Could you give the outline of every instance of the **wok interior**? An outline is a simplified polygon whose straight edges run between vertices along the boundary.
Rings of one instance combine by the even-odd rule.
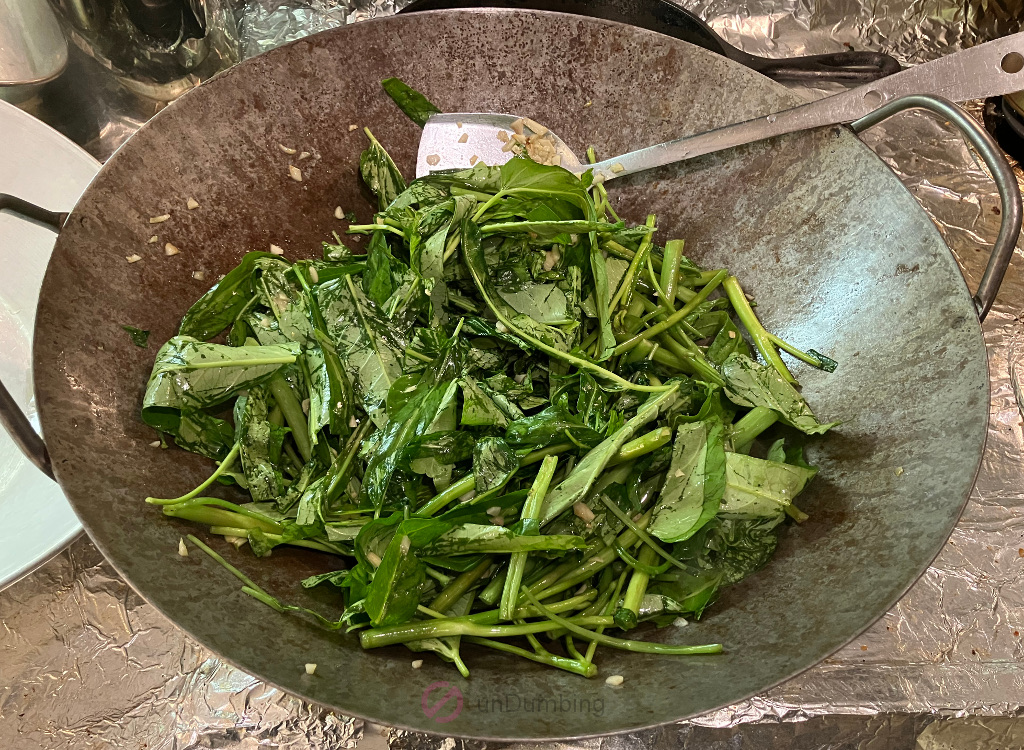
[[[364,653],[355,638],[276,613],[240,593],[236,579],[196,551],[186,559],[175,554],[179,537],[198,527],[166,519],[142,498],[179,495],[209,475],[211,462],[183,451],[148,448],[153,435],[137,415],[156,348],[174,333],[181,316],[210,283],[193,279],[196,269],[213,279],[232,268],[244,252],[280,245],[291,259],[318,255],[321,242],[346,225],[333,217],[336,205],[369,221],[373,210],[358,182],[357,163],[366,137],[349,125],[367,125],[411,175],[419,132],[384,95],[379,80],[398,75],[448,111],[504,111],[527,115],[552,127],[578,154],[591,144],[606,156],[793,104],[786,90],[719,56],[653,33],[590,19],[538,13],[444,12],[369,22],[318,35],[249,61],[191,93],[147,124],[101,171],[60,236],[43,288],[35,342],[36,393],[55,472],[93,539],[134,588],[197,639],[235,664],[291,692],[382,723],[477,737],[548,738],[608,733],[679,719],[756,693],[820,660],[884,613],[938,552],[959,515],[981,458],[988,400],[984,346],[963,280],[930,221],[886,167],[844,129],[794,135],[617,182],[611,188],[615,207],[633,223],[657,213],[660,241],[684,236],[689,257],[708,267],[728,266],[745,284],[768,327],[799,346],[817,348],[840,361],[836,374],[794,368],[818,417],[845,423],[814,446],[809,456],[822,470],[801,503],[812,519],[788,532],[774,561],[762,572],[728,591],[698,624],[644,633],[644,637],[683,643],[722,642],[724,655],[676,658],[598,650],[601,677],[590,681],[497,653],[468,648],[469,682],[432,656],[414,673],[409,652],[400,647]],[[319,553],[277,549],[268,561],[214,542],[227,559],[281,599],[337,616],[340,602],[328,591],[299,589],[299,578],[335,567]],[[451,723],[435,724],[422,710],[421,691],[436,680],[454,680],[466,698],[463,713]],[[530,701],[575,698],[575,709],[537,712],[483,710],[508,696]],[[136,349],[121,328],[125,323],[152,331],[150,348]],[[611,673],[625,676],[625,689],[611,690],[602,682]],[[277,144],[313,154],[299,164]],[[288,178],[289,162],[302,167],[302,182]],[[164,257],[163,242],[180,247],[180,255]],[[147,218],[165,213],[173,218],[154,226]],[[319,664],[315,676],[304,675],[306,661]],[[201,208],[184,209],[191,196]]]

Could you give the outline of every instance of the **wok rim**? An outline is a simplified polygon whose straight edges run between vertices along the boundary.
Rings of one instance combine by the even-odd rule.
[[[378,719],[370,715],[311,698],[301,686],[287,688],[246,668],[207,643],[205,639],[179,624],[171,614],[141,591],[108,552],[107,545],[93,537],[91,523],[78,516],[89,539],[132,591],[169,621],[172,625],[219,659],[236,669],[283,693],[343,715],[380,726],[439,737],[505,743],[570,741],[615,736],[654,729],[684,722],[698,716],[703,716],[763,694],[809,670],[851,643],[873,626],[901,600],[931,566],[947,544],[973,493],[984,459],[991,413],[991,362],[985,356],[984,431],[970,480],[970,486],[956,508],[955,518],[935,551],[878,614],[822,656],[755,691],[744,694],[735,700],[700,713],[690,713],[667,719],[607,731],[545,736],[524,736],[435,731],[404,722]],[[394,24],[417,18],[437,15],[546,16],[571,19],[589,25],[622,28],[652,36],[708,54],[717,54],[702,47],[653,31],[619,22],[552,11],[493,8],[463,8],[425,11],[370,19],[298,39],[259,55],[260,60],[272,55],[286,54],[288,49],[311,38],[326,35],[341,36],[367,24]],[[909,189],[897,178],[895,182],[927,218],[933,238],[945,248],[950,260],[960,272],[957,276],[970,312],[968,323],[975,332],[983,352],[988,353],[983,328],[971,299],[971,294],[961,268],[927,212]],[[79,203],[89,194],[93,185],[132,138],[128,138],[102,166],[79,199]],[[38,360],[39,347],[33,345],[33,380],[35,391],[39,395],[39,378],[46,366]],[[773,87],[788,91],[786,87],[724,55],[718,55],[729,65],[757,74]],[[891,172],[887,164],[844,125],[843,130],[853,137],[860,149]],[[212,76],[211,81],[234,75],[247,64],[248,60]],[[166,107],[141,126],[138,132],[153,127],[170,107]],[[54,461],[54,475],[63,492],[60,461]],[[200,86],[180,96],[171,106],[188,99]],[[76,502],[65,492],[66,497],[78,515]],[[38,322],[33,331],[33,341],[40,335]],[[68,222],[76,216],[77,204],[68,217]],[[39,399],[39,413],[42,421],[43,399]]]

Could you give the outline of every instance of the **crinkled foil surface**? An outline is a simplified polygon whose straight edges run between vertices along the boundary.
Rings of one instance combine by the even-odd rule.
[[[578,747],[620,749],[812,747],[887,748],[1024,747],[1024,637],[1024,444],[1020,380],[1024,375],[1024,247],[1020,245],[985,327],[992,382],[991,418],[985,462],[963,518],[935,563],[890,613],[854,642],[817,667],[757,698],[660,730],[578,743]],[[195,644],[130,590],[86,539],[80,539],[49,563],[0,594],[0,748],[145,748],[149,750],[284,748],[288,750],[354,748],[364,750],[453,750],[484,745],[372,727],[286,695],[231,667]],[[845,46],[890,52],[906,63],[924,61],[996,35],[1018,31],[1024,12],[1018,0],[988,0],[981,6],[945,0],[829,0],[818,7],[813,0],[698,0],[687,3],[732,43],[754,53],[775,56],[839,51]],[[863,135],[864,139],[898,174],[935,220],[973,287],[978,283],[999,224],[998,199],[991,181],[957,133],[926,114],[906,113]],[[282,5],[262,0],[240,11],[244,50],[248,57],[311,32],[394,12],[391,0]]]

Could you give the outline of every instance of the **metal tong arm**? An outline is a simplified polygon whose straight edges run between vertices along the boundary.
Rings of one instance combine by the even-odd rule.
[[[43,439],[38,435],[30,422],[4,385],[0,381],[0,424],[27,458],[38,468],[53,480],[54,477],[50,459]],[[11,195],[0,193],[0,211],[7,210],[40,223],[58,232],[69,214],[49,211],[29,202]]]
[[[907,95],[929,94],[955,101],[961,101],[1005,94],[1024,89],[1024,31],[908,69],[868,84],[800,106],[762,117],[641,149],[593,164],[595,179],[608,180],[706,154],[788,133],[817,127],[850,122],[868,115],[883,105]]]

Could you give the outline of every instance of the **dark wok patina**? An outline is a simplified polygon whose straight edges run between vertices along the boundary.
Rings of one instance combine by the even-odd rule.
[[[356,164],[366,139],[348,124],[368,125],[410,172],[420,131],[400,114],[376,82],[387,76],[402,77],[447,110],[514,111],[547,123],[581,154],[588,143],[612,154],[794,104],[788,91],[723,57],[653,33],[601,21],[549,14],[467,11],[394,18],[316,35],[245,63],[187,95],[140,130],[104,167],[62,230],[44,282],[34,343],[35,393],[55,473],[95,543],[137,591],[198,640],[243,669],[302,697],[387,724],[464,736],[523,739],[597,735],[669,722],[736,701],[798,673],[843,645],[887,610],[934,558],[957,520],[980,464],[988,412],[988,378],[980,325],[956,264],[927,216],[889,170],[846,129],[801,133],[623,180],[614,186],[617,208],[633,222],[655,211],[664,235],[685,236],[689,255],[710,267],[728,265],[758,298],[766,324],[793,343],[826,351],[842,364],[833,375],[798,366],[805,393],[821,417],[845,423],[814,445],[811,458],[822,470],[804,501],[812,520],[789,532],[771,566],[729,591],[699,624],[647,633],[644,637],[681,642],[723,642],[724,655],[677,658],[599,651],[602,675],[623,674],[628,687],[620,690],[494,653],[466,649],[473,678],[459,684],[466,702],[459,718],[440,725],[424,714],[421,692],[436,680],[460,680],[450,667],[431,657],[415,672],[403,647],[363,653],[355,639],[270,610],[239,592],[237,580],[199,553],[178,557],[177,540],[197,527],[166,519],[142,498],[186,492],[209,474],[210,462],[189,453],[147,447],[154,435],[137,417],[156,346],[139,350],[121,328],[124,323],[151,330],[155,344],[172,336],[185,309],[209,284],[191,278],[196,269],[211,279],[233,267],[244,252],[279,244],[293,258],[317,255],[321,242],[343,226],[333,215],[338,204],[367,221],[373,210],[361,193]],[[266,561],[215,541],[213,545],[266,589],[288,601],[338,613],[329,592],[299,590],[296,580],[334,564],[319,554],[279,549]],[[479,702],[506,697],[603,701],[603,711],[485,712]],[[311,152],[300,183],[290,180],[280,144]],[[181,248],[179,256],[164,257],[164,241]],[[147,218],[167,212],[171,220],[151,226]],[[306,661],[319,664],[315,676],[304,675]],[[184,210],[191,196],[202,208]]]

